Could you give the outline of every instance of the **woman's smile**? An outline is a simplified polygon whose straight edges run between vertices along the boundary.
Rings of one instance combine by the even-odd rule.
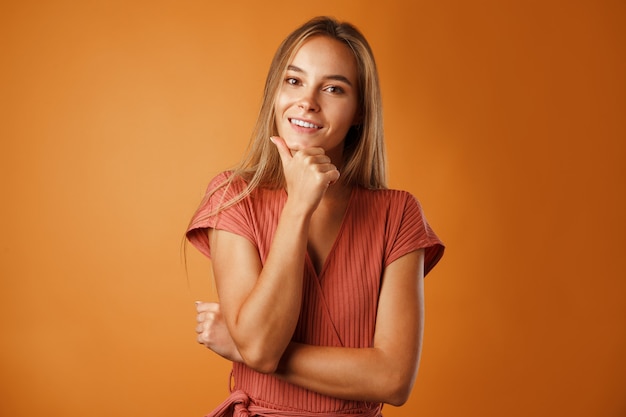
[[[313,122],[308,121],[301,119],[293,118],[289,118],[290,123],[297,128],[301,128],[313,131],[316,131],[323,128],[319,125]]]

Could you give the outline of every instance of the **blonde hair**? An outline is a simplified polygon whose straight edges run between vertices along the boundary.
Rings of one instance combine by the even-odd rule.
[[[384,142],[381,96],[377,69],[371,48],[365,38],[358,29],[349,23],[323,16],[311,19],[291,33],[280,45],[274,56],[266,79],[262,103],[246,154],[240,162],[233,168],[232,173],[224,183],[214,189],[213,193],[239,177],[247,183],[245,189],[234,199],[219,204],[216,210],[218,212],[239,202],[258,187],[277,188],[284,187],[284,177],[280,158],[276,148],[268,139],[278,134],[276,125],[274,108],[277,95],[283,81],[287,67],[300,47],[309,39],[315,36],[325,36],[339,41],[347,45],[353,52],[357,63],[359,100],[358,112],[361,124],[351,127],[345,139],[341,179],[344,183],[372,189],[380,189],[387,188],[386,172],[386,156]],[[211,193],[204,198],[211,198]]]

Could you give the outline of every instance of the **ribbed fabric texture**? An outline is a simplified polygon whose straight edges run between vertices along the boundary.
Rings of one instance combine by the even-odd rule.
[[[354,347],[369,347],[373,341],[379,290],[385,267],[403,255],[418,249],[425,249],[425,273],[429,272],[443,255],[444,246],[427,223],[417,200],[409,192],[394,190],[368,190],[356,186],[352,192],[343,222],[333,247],[318,276],[308,255],[302,277],[304,284],[301,314],[292,341],[314,345]],[[285,190],[258,189],[249,197],[215,217],[208,216],[220,202],[227,201],[241,191],[244,185],[242,181],[234,181],[229,190],[220,190],[201,205],[193,218],[187,234],[188,240],[199,250],[210,258],[210,250],[206,228],[216,228],[238,234],[250,240],[258,249],[261,261],[265,262],[279,217],[287,198]],[[315,393],[279,380],[270,375],[257,373],[243,364],[235,363],[233,369],[236,390],[242,390],[254,401],[267,407],[324,413],[343,412],[364,407],[373,408],[373,404],[341,400]],[[211,182],[208,191],[224,180],[229,173],[222,173]]]

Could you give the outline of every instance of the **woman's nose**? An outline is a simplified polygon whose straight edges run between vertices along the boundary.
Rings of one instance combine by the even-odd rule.
[[[298,106],[304,110],[314,112],[319,110],[319,104],[317,98],[317,92],[312,89],[303,89],[302,94],[299,98],[298,102]]]

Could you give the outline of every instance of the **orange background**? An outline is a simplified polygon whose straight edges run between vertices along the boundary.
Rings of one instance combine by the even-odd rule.
[[[386,416],[626,416],[626,222],[625,179],[626,161],[626,4],[622,1],[319,1],[314,2],[108,1],[18,1],[0,4],[0,135],[1,139],[0,272],[0,416],[202,416],[227,396],[227,363],[195,344],[193,300],[215,298],[207,261],[190,249],[188,278],[180,255],[181,237],[210,177],[233,164],[243,152],[258,108],[265,74],[278,43],[292,29],[314,15],[329,14],[356,23],[372,43],[381,73],[392,187],[407,189],[419,197],[433,226],[448,246],[445,258],[426,280],[427,329],[420,373],[410,401],[402,408],[385,407]]]

